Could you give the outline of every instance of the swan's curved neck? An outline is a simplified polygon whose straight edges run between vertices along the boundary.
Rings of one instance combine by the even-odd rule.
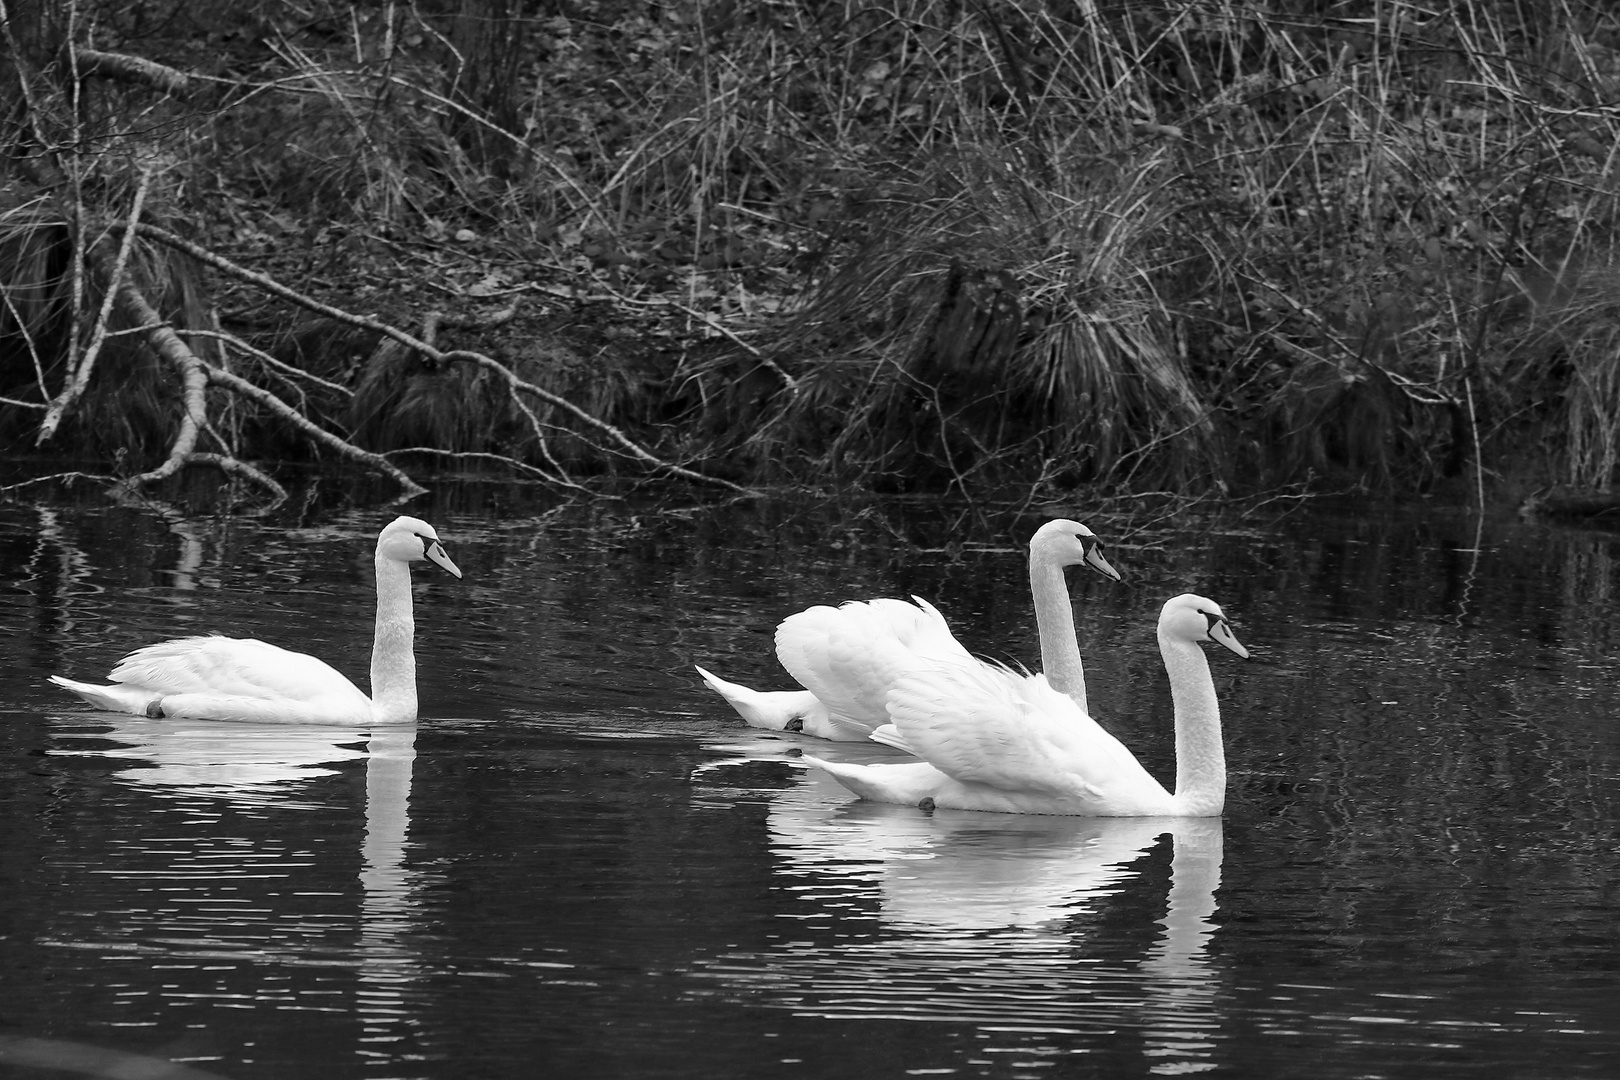
[[[1071,698],[1084,710],[1088,711],[1083,665],[1077,640],[1073,612],[1062,565],[1041,557],[1039,552],[1031,551],[1030,582],[1042,657],[1042,670],[1053,687]]]
[[[1177,772],[1175,793],[1176,813],[1186,816],[1217,816],[1223,811],[1226,774],[1223,740],[1217,699],[1207,659],[1197,643],[1182,639],[1169,639],[1161,632],[1159,642],[1170,684],[1175,715]]]
[[[414,652],[414,625],[409,566],[404,562],[388,558],[379,553],[375,561],[377,612],[371,668],[371,684],[374,722],[383,723],[403,723],[416,719],[417,703]]]

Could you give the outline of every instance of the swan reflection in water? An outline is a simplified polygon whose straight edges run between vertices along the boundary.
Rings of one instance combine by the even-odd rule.
[[[363,757],[366,771],[365,831],[360,850],[358,948],[353,951],[335,946],[330,933],[354,928],[350,911],[330,909],[315,919],[290,913],[288,917],[316,933],[292,933],[272,925],[254,925],[225,907],[217,925],[185,925],[194,936],[179,938],[171,916],[120,929],[114,949],[144,937],[136,948],[159,948],[175,957],[283,956],[300,967],[332,965],[357,971],[357,1011],[368,1043],[386,1043],[399,1036],[398,1025],[410,1023],[405,1006],[405,991],[424,968],[410,938],[420,918],[422,873],[406,866],[410,795],[415,751],[416,725],[366,731],[333,727],[117,717],[105,728],[77,728],[60,733],[67,738],[109,742],[115,745],[51,752],[131,761],[112,776],[138,789],[173,800],[186,811],[205,810],[212,799],[247,811],[260,820],[268,811],[331,811],[332,803],[309,798],[308,782],[339,772],[331,766]],[[316,839],[281,818],[271,840],[245,836],[192,836],[194,848],[157,870],[172,886],[211,896],[216,889],[236,895],[252,880],[297,881],[301,892],[317,895],[330,886],[329,864],[297,848]],[[331,891],[333,908],[349,908],[346,890]],[[129,876],[149,876],[151,871],[131,871]]]
[[[776,880],[795,900],[782,914],[796,924],[763,954],[734,953],[716,958],[702,970],[754,1001],[832,1018],[897,1018],[969,1023],[1025,1049],[1053,1039],[1051,1052],[1079,1037],[1135,1038],[1153,1073],[1199,1072],[1216,1068],[1218,970],[1207,953],[1221,872],[1222,828],[1220,818],[1093,818],[936,811],[851,800],[847,791],[819,769],[807,769],[772,799],[766,820]],[[712,783],[740,761],[788,761],[785,741],[740,740],[710,747],[743,754],[699,768]],[[1168,891],[1155,865],[1154,853],[1171,856]],[[854,761],[876,760],[864,747]]]
[[[338,773],[331,765],[368,756],[366,731],[331,727],[160,719],[118,716],[110,729],[64,732],[65,737],[110,741],[120,745],[71,753],[132,762],[131,767],[114,772],[114,778],[162,796],[198,796],[216,798],[237,805],[311,810],[321,805],[298,798],[298,784]],[[409,776],[402,797],[408,797]],[[370,810],[368,762],[368,815]]]

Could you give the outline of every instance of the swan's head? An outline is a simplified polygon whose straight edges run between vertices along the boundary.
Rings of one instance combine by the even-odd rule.
[[[1057,519],[1047,523],[1037,530],[1030,542],[1031,561],[1054,563],[1060,566],[1083,564],[1116,581],[1121,580],[1121,575],[1111,566],[1102,553],[1102,543],[1089,528],[1079,522],[1067,519]]]
[[[433,527],[421,519],[401,515],[384,528],[378,537],[377,550],[379,555],[401,562],[430,561],[459,579],[463,576],[446,552]]]
[[[1243,658],[1249,658],[1249,652],[1237,639],[1224,613],[1218,604],[1204,597],[1189,593],[1177,596],[1166,602],[1160,616],[1159,631],[1161,635],[1192,641],[1208,640],[1219,644]]]

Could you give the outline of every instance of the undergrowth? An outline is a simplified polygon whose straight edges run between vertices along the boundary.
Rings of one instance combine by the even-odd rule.
[[[530,379],[637,431],[669,455],[751,482],[839,483],[906,491],[1076,488],[1244,492],[1282,483],[1411,491],[1549,482],[1606,487],[1620,462],[1620,380],[1615,352],[1615,152],[1620,136],[1620,15],[1599,0],[1478,0],[1441,10],[1396,0],[1071,4],[922,1],[647,5],[587,1],[546,5],[195,5],[161,23],[155,4],[52,4],[6,46],[32,63],[0,71],[13,84],[55,63],[54,41],[94,25],[95,45],[202,75],[183,101],[120,83],[50,98],[48,78],[6,116],[5,153],[21,162],[51,129],[88,223],[125,213],[136,150],[167,155],[153,199],[200,240],[336,298],[410,316],[521,304],[520,329],[500,339],[503,358]],[[486,451],[588,473],[612,455],[561,414],[542,416],[543,439],[483,373],[383,352],[320,371],[342,391],[309,388],[309,407],[371,448]],[[17,442],[61,375],[50,356],[84,346],[95,306],[42,237],[35,182],[12,168],[0,207],[0,360],[6,440]],[[285,309],[241,286],[215,282],[214,307],[271,355],[285,356],[292,329]],[[554,328],[593,319],[630,328],[641,347],[582,346]],[[295,377],[238,354],[265,384]]]

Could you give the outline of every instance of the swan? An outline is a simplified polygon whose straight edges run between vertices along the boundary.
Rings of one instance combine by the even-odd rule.
[[[320,659],[256,640],[213,635],[173,639],[136,650],[125,657],[108,676],[114,685],[88,684],[53,675],[50,680],[101,709],[158,718],[233,720],[279,723],[377,725],[410,723],[418,717],[409,562],[429,560],[459,579],[462,574],[448,556],[431,524],[403,515],[386,526],[378,536],[375,557],[377,609],[371,669],[372,698],[365,695],[350,680]]]
[[[894,599],[850,601],[838,607],[816,606],[788,617],[776,628],[777,659],[805,689],[797,691],[757,691],[721,678],[694,664],[705,683],[727,700],[748,725],[771,730],[784,730],[836,741],[863,741],[889,722],[885,698],[894,678],[922,661],[982,666],[953,636],[943,616],[927,601],[914,596],[911,603]],[[1088,527],[1073,520],[1057,519],[1044,524],[1030,539],[1029,574],[1044,669],[1053,686],[1073,697],[1083,711],[1086,706],[1083,667],[1063,568],[1081,563],[1118,582],[1120,576],[1102,554],[1102,544]],[[893,732],[878,739],[905,748]]]
[[[1226,771],[1218,705],[1208,662],[1198,642],[1208,639],[1247,659],[1219,605],[1205,598],[1187,593],[1165,602],[1156,632],[1170,683],[1175,713],[1177,776],[1173,795],[1154,779],[1127,748],[1042,675],[1027,675],[983,665],[924,665],[897,679],[886,700],[892,721],[921,762],[865,765],[830,762],[805,754],[804,760],[824,770],[859,797],[870,801],[967,810],[1111,817],[1216,817],[1223,812]]]

